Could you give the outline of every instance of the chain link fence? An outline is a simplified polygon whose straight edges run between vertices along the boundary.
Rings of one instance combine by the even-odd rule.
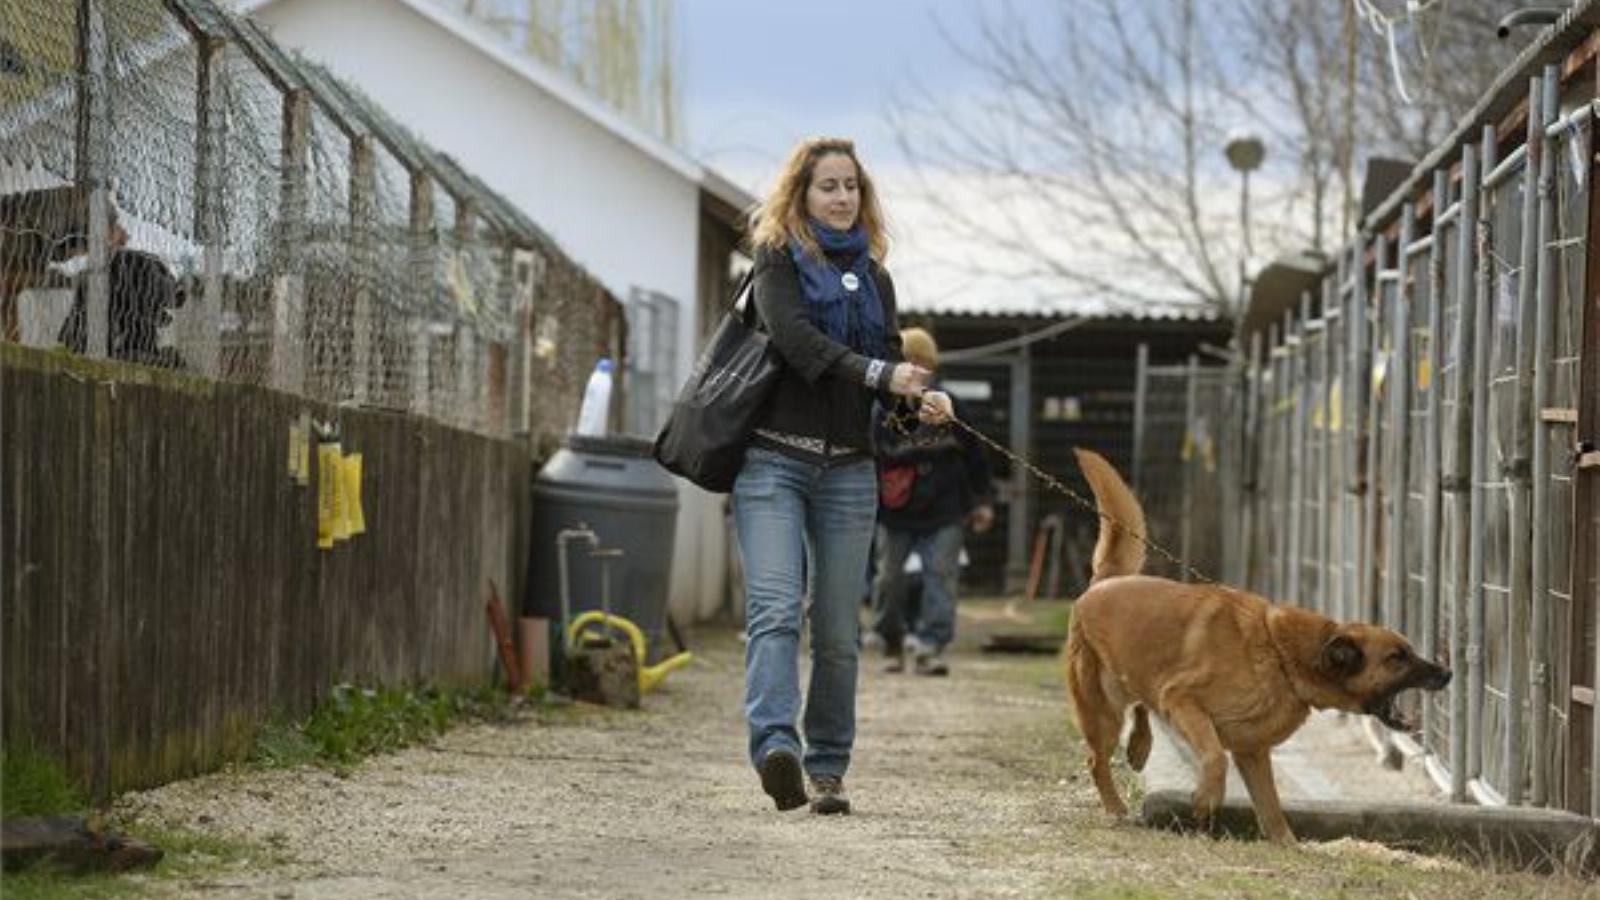
[[[260,27],[205,0],[4,0],[0,5],[0,323],[6,340],[277,389],[317,400],[400,410],[491,436],[521,433],[552,441],[569,426],[583,381],[599,354],[622,355],[622,319],[615,300],[509,203],[401,127],[353,87],[279,48]]]
[[[1433,159],[1433,189],[1411,188],[1390,219],[1343,250],[1295,311],[1253,340],[1228,369],[1227,387],[1203,402],[1232,434],[1248,437],[1237,449],[1242,473],[1214,504],[1195,480],[1181,505],[1210,531],[1209,508],[1223,508],[1229,575],[1272,598],[1309,607],[1336,618],[1379,622],[1405,633],[1424,655],[1448,661],[1456,675],[1447,691],[1412,700],[1423,726],[1419,736],[1377,732],[1382,748],[1418,759],[1455,800],[1600,810],[1594,759],[1595,597],[1577,595],[1595,584],[1575,546],[1578,524],[1592,520],[1577,484],[1598,465],[1577,430],[1598,386],[1583,379],[1600,348],[1583,345],[1585,290],[1593,291],[1589,225],[1595,100],[1591,79],[1562,83],[1554,65],[1532,80],[1526,134],[1492,128]]]
[[[1221,532],[1224,519],[1223,507],[1236,466],[1231,464],[1232,443],[1228,440],[1223,412],[1227,408],[1228,372],[1219,366],[1202,367],[1194,357],[1185,365],[1145,365],[1142,358],[1136,377],[1136,396],[1133,486],[1145,511],[1149,539],[1173,555],[1173,560],[1156,551],[1148,554],[1144,572],[1184,581],[1190,569],[1207,578],[1222,579],[1227,563]]]

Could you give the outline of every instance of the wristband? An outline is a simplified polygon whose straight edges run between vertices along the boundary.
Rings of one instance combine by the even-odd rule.
[[[866,386],[873,388],[879,388],[885,368],[885,362],[881,360],[873,359],[867,365],[864,376],[864,382]]]

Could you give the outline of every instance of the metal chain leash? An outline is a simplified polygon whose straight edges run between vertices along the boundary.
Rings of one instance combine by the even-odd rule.
[[[1218,583],[1188,564],[1161,545],[1100,509],[1092,499],[1085,497],[1029,460],[996,441],[975,427],[951,414],[947,422],[957,426],[991,449],[1019,465],[1046,486],[1067,497],[1083,509],[1123,530],[1199,583]],[[912,437],[912,431],[904,422],[907,416],[915,417],[915,413],[887,412],[886,417],[891,425],[901,436]]]

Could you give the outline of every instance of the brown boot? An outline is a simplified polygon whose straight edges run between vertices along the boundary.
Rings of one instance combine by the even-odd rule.
[[[824,775],[812,777],[812,788],[815,794],[811,801],[812,812],[819,815],[849,814],[851,810],[850,802],[844,790],[842,777]]]
[[[791,750],[779,748],[770,751],[763,757],[758,769],[762,788],[774,801],[778,811],[788,811],[805,805],[808,801],[799,757]]]

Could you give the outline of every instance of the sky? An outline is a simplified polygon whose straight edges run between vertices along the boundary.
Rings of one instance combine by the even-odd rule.
[[[1004,0],[679,0],[677,24],[686,151],[759,198],[764,194],[788,150],[801,138],[817,135],[850,137],[878,186],[893,240],[889,263],[903,307],[922,308],[996,304],[1002,298],[1036,309],[1038,292],[972,271],[970,264],[950,262],[973,248],[952,245],[953,238],[933,224],[933,214],[885,115],[891,103],[919,89],[954,104],[979,102],[986,88],[982,75],[963,59],[956,45],[971,41],[981,8],[1000,9]],[[1059,6],[1044,0],[1010,0],[1010,9],[1042,28],[1058,28]],[[952,194],[983,188],[952,184],[940,187]]]
[[[855,138],[866,165],[899,163],[899,155],[883,116],[887,103],[913,79],[941,90],[960,90],[976,81],[939,31],[939,22],[959,30],[970,16],[966,4],[949,0],[807,0],[803,3],[756,0],[681,0],[679,26],[683,52],[683,99],[690,153],[748,188],[764,186],[793,142],[807,135],[828,134]]]
[[[916,86],[944,96],[965,96],[982,89],[981,78],[960,56],[950,39],[970,35],[976,7],[999,0],[805,0],[679,0],[677,29],[682,50],[682,93],[688,152],[758,197],[763,194],[789,149],[801,138],[820,134],[853,138],[863,163],[878,185],[895,242],[889,259],[900,292],[908,301],[946,295],[964,288],[928,262],[942,253],[910,177],[910,171],[884,115],[890,104]],[[1025,0],[1014,8],[1044,24],[1056,16],[1051,4]]]

